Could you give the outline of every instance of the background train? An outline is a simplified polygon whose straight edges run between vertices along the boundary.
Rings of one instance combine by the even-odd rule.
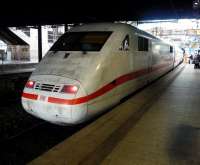
[[[164,42],[161,40],[145,32],[126,24],[104,23],[97,23],[74,27],[68,32],[61,36],[58,40],[47,53],[30,77],[24,89],[22,96],[22,105],[27,112],[35,116],[50,122],[62,125],[73,124],[77,124],[87,120],[105,110],[109,107],[117,103],[123,98],[133,92],[172,69],[183,61],[183,54],[180,49]]]

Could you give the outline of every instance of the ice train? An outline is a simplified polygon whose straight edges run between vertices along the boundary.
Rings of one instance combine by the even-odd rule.
[[[85,25],[77,26],[71,29],[59,38],[57,42],[50,49],[30,77],[25,86],[22,96],[22,104],[24,109],[29,113],[37,117],[53,123],[62,125],[77,124],[85,121],[105,110],[109,107],[117,103],[123,98],[138,89],[172,69],[182,61],[183,55],[179,49],[153,36],[130,25],[117,23],[95,23]]]

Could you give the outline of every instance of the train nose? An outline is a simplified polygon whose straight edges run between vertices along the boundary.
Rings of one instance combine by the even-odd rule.
[[[76,104],[76,100],[81,97],[85,96],[86,94],[80,82],[79,81],[68,78],[58,76],[46,75],[38,75],[36,76],[31,76],[25,87],[22,97],[22,104],[25,110],[35,116],[56,124],[75,124],[83,121],[87,113],[87,104]]]

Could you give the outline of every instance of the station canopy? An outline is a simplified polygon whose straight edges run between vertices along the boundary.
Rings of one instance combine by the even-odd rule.
[[[199,0],[136,0],[124,0],[120,1],[112,0],[81,0],[83,1],[75,0],[71,0],[43,1],[35,1],[32,0],[28,1],[6,1],[2,2],[1,6],[0,15],[0,26],[24,26],[33,25],[60,24],[76,23],[85,22],[91,22],[120,21],[124,20],[131,21],[159,19],[170,19],[193,18],[199,18]]]

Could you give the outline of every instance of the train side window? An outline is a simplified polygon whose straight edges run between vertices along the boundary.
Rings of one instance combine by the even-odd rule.
[[[143,37],[138,36],[138,51],[148,51],[149,44],[149,40]]]
[[[125,51],[129,50],[129,35],[126,35],[126,36],[122,42],[120,49],[120,50]]]
[[[170,53],[173,53],[173,48],[174,47],[170,46]]]

